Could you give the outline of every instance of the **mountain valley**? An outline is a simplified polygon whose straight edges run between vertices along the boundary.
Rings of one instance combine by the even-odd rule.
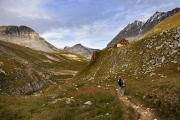
[[[1,26],[0,29],[0,119],[5,120],[141,120],[178,120],[180,117],[180,42],[180,9],[177,8],[167,12],[157,12],[145,22],[137,21],[126,26],[104,49],[100,50],[88,48],[80,44],[77,44],[71,47],[66,47],[63,49],[58,49],[49,43],[31,28],[24,26]],[[118,96],[118,78],[124,79],[126,83],[125,97]],[[127,44],[121,44],[120,40],[125,40],[131,41]],[[153,117],[143,117],[150,113],[153,113]]]

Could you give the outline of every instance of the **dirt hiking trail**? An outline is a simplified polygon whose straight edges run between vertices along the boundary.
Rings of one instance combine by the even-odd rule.
[[[119,97],[120,101],[122,101],[125,106],[133,108],[139,115],[139,116],[138,120],[158,120],[155,116],[153,112],[148,108],[142,107],[142,105],[136,105],[135,103],[131,102],[131,100],[126,96],[123,96]]]

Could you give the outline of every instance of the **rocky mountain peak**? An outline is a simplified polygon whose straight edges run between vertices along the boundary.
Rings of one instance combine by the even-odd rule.
[[[54,52],[59,50],[53,46],[46,41],[36,32],[32,28],[25,26],[0,26],[0,40],[3,41],[12,43],[20,45],[26,47],[28,47],[35,50],[47,52]]]
[[[180,8],[176,8],[170,11],[164,12],[162,12],[156,11],[146,22],[142,28],[142,30],[140,34],[143,34],[147,32],[152,28],[163,20],[170,16],[174,15],[175,14],[180,11]]]
[[[175,13],[176,13],[180,11],[180,8],[177,7],[171,11],[168,12]]]
[[[145,23],[142,21],[136,20],[135,19],[134,24],[141,25]]]
[[[117,42],[123,38],[129,39],[133,40],[132,39],[142,38],[141,37],[150,30],[156,25],[168,17],[169,17],[175,14],[180,11],[180,8],[176,8],[170,11],[164,12],[162,12],[156,11],[145,23],[141,21],[136,20],[132,23],[129,24],[122,30],[120,32],[107,46],[108,47],[113,47]]]
[[[89,48],[85,46],[84,46],[81,44],[77,44],[71,47],[64,47],[64,51],[65,49],[66,51],[81,55],[89,59],[89,57],[90,59],[94,51],[98,50],[96,49]]]
[[[147,20],[146,24],[147,23],[153,22],[160,19],[166,15],[166,13],[165,12],[161,12],[157,11]]]
[[[79,44],[74,45],[73,47],[86,47],[84,46],[83,45],[79,43]]]
[[[18,29],[19,27],[19,31],[24,32],[35,32],[32,28],[25,26],[19,26]]]
[[[164,12],[157,11],[152,15],[154,16],[164,13]]]
[[[19,36],[25,34],[23,35],[28,34],[33,34],[31,33],[37,34],[32,28],[25,26],[0,26],[0,34],[9,35],[15,36],[13,35]]]
[[[107,46],[107,47],[111,47],[118,43],[122,38],[134,37],[135,36],[140,33],[141,29],[144,24],[144,22],[136,20],[135,21],[129,24],[121,31],[120,32]]]
[[[141,27],[144,23],[141,21],[135,20],[134,22],[127,25],[124,29],[124,31],[128,31],[128,30],[132,29],[136,28],[134,29]]]

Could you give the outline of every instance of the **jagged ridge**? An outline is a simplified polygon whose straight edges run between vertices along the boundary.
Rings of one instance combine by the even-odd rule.
[[[136,21],[130,24],[129,24],[121,31],[120,32],[110,43],[108,43],[107,47],[111,47],[115,44],[120,40],[123,38],[125,38],[129,40],[139,39],[143,37],[144,35],[145,34],[150,30],[156,25],[165,19],[175,14],[180,11],[180,8],[176,8],[172,10],[167,12],[158,12],[158,11],[153,14],[145,23],[140,21]]]

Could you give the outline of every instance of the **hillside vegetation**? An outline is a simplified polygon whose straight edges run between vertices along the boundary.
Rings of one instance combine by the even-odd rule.
[[[121,47],[108,48],[101,51],[96,51],[94,54],[90,63],[83,57],[67,52],[61,51],[57,53],[48,53],[36,51],[28,48],[5,42],[0,42],[0,115],[0,119],[5,120],[128,120],[139,119],[139,113],[131,107],[127,106],[118,98],[117,91],[118,86],[117,81],[120,77],[126,80],[126,95],[134,105],[138,102],[137,106],[143,104],[145,108],[149,108],[164,120],[180,120],[180,75],[180,22],[175,19],[179,18],[179,13],[174,16],[169,18],[156,26],[145,38]],[[175,26],[167,27],[170,24]]]
[[[94,87],[90,85],[86,86],[81,86],[75,82],[63,82],[56,84],[51,85],[46,89],[35,94],[27,96],[8,96],[0,95],[0,118],[3,120],[45,120],[81,120],[79,119],[86,120],[118,120],[131,120],[135,118],[138,118],[138,114],[134,110],[123,105],[119,100],[114,91],[109,89],[105,89],[104,87],[100,88]]]
[[[130,120],[134,117],[138,118],[138,114],[132,109],[122,105],[113,90],[115,89],[110,90],[103,87],[98,88],[91,85],[85,86],[78,81],[75,81],[73,78],[77,73],[87,66],[89,61],[85,58],[79,55],[63,51],[64,50],[54,53],[49,53],[37,51],[33,50],[29,48],[6,42],[0,41],[0,119],[3,120],[71,120],[88,119],[97,120],[101,119],[118,120],[116,119],[123,120]]]
[[[36,51],[31,49],[13,44],[0,41],[0,84],[1,94],[7,94],[5,93],[18,95],[21,94],[30,94],[45,87],[47,84],[55,82],[59,80],[71,78],[84,67],[87,65],[88,61],[84,58],[80,56],[65,52],[62,51],[58,53],[48,53]]]
[[[178,14],[166,20],[158,25],[154,29],[160,32],[156,32],[152,35],[147,36],[143,39],[123,47],[117,48],[109,48],[95,54],[93,59],[87,68],[76,77],[77,81],[79,80],[83,80],[85,84],[91,84],[95,86],[103,86],[110,89],[117,86],[117,80],[121,77],[126,80],[127,88],[126,94],[132,96],[133,100],[138,100],[145,104],[147,107],[154,108],[163,119],[175,120],[180,118],[180,97],[179,99],[180,91],[180,82],[179,84],[180,76],[180,51],[180,21],[175,17],[179,16],[179,12]],[[171,22],[174,26],[169,28],[164,26],[165,25],[171,24]],[[175,22],[173,18],[176,18]]]
[[[114,92],[115,88],[109,89],[108,87],[98,86],[94,85],[89,82],[83,83],[86,81],[80,80],[75,81],[73,77],[80,71],[85,68],[88,63],[86,59],[82,57],[68,52],[50,53],[35,51],[31,49],[27,48],[1,41],[0,44],[0,85],[1,89],[0,93],[0,119],[5,120],[62,120],[77,120],[81,119],[96,120],[103,120],[101,119],[110,120],[131,120],[139,117],[138,113],[131,108],[124,106],[119,100],[117,96],[116,92]]]

